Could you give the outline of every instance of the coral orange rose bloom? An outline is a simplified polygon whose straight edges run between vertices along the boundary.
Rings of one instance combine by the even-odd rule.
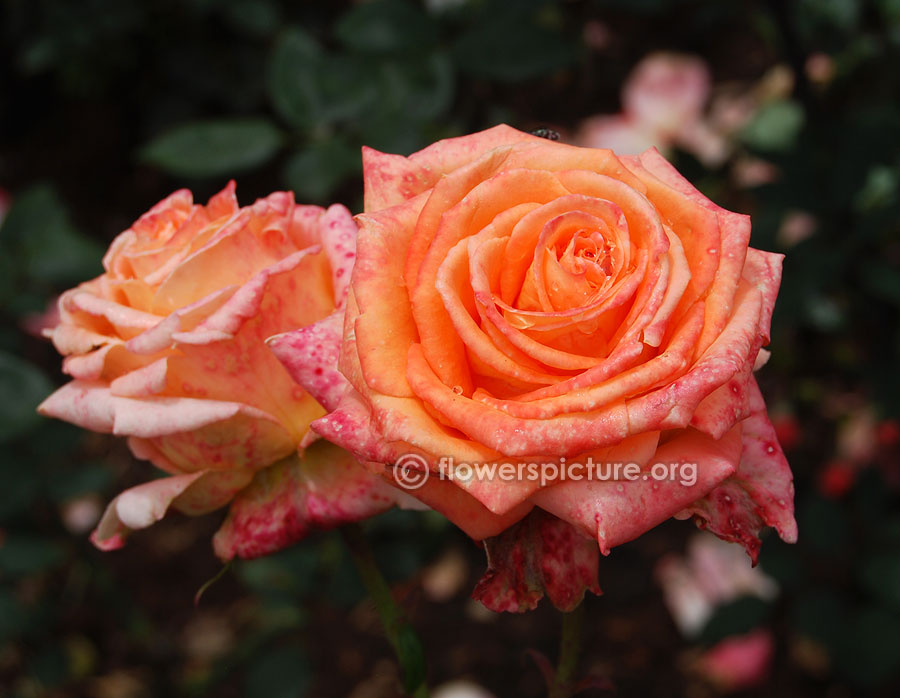
[[[595,590],[597,554],[634,538],[668,518],[692,516],[720,536],[743,543],[755,558],[760,528],[773,525],[785,540],[794,540],[792,477],[768,419],[753,372],[761,357],[780,280],[781,256],[749,248],[750,218],[721,209],[693,188],[653,149],[637,157],[617,157],[612,151],[566,146],[501,126],[471,136],[441,141],[407,158],[364,149],[365,205],[349,298],[339,368],[350,385],[339,406],[312,428],[367,460],[391,465],[414,452],[433,474],[414,494],[488,546],[490,570],[475,592],[491,609],[530,609],[545,592],[560,608],[572,608],[587,588]],[[639,465],[639,477],[541,479],[497,470],[478,473],[460,464],[586,462],[627,463]],[[650,477],[657,464],[696,464],[696,479]]]
[[[345,207],[296,206],[290,193],[275,193],[249,207],[238,207],[232,182],[205,206],[194,204],[190,191],[180,190],[161,202],[115,239],[104,259],[105,274],[61,295],[59,325],[47,333],[65,358],[63,370],[74,378],[45,401],[39,411],[93,430],[127,436],[131,451],[169,474],[124,492],[111,503],[92,538],[101,549],[120,547],[130,530],[146,527],[162,517],[170,506],[190,514],[202,514],[232,502],[230,515],[215,539],[221,557],[261,555],[296,541],[311,528],[326,527],[381,511],[391,505],[394,490],[359,465],[345,450],[314,438],[309,423],[326,412],[313,395],[295,384],[264,342],[272,335],[322,321],[340,326],[347,285],[355,254],[357,228]]]

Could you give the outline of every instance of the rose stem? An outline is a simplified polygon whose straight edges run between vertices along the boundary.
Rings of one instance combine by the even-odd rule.
[[[393,599],[389,586],[378,568],[370,545],[360,525],[355,522],[340,527],[341,534],[346,545],[350,552],[367,592],[374,602],[387,637],[393,648],[403,670],[405,690],[415,698],[428,698],[429,693],[425,681],[425,659],[422,645],[414,631]]]
[[[558,662],[555,676],[550,692],[550,698],[569,698],[572,694],[575,673],[577,669],[581,645],[582,628],[584,615],[583,602],[571,611],[563,613],[562,629]]]

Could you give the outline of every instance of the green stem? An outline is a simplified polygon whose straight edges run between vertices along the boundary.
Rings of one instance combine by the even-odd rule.
[[[367,592],[374,602],[387,637],[393,648],[403,670],[405,690],[415,698],[428,698],[429,694],[425,680],[425,660],[422,646],[417,636],[393,598],[389,586],[378,568],[369,543],[360,525],[352,522],[340,528],[343,539],[350,552]]]
[[[550,692],[550,698],[570,698],[574,685],[574,680],[579,660],[584,613],[582,602],[576,608],[569,612],[563,614],[562,631],[557,669]]]

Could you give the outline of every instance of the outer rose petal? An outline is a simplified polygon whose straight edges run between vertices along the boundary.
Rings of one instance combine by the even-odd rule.
[[[773,526],[783,540],[790,543],[797,542],[797,529],[793,507],[794,489],[792,475],[765,410],[763,399],[755,380],[751,378],[748,387],[751,397],[752,413],[743,423],[743,444],[740,463],[737,472],[707,495],[677,514],[678,518],[695,517],[699,526],[706,528],[725,540],[742,543],[752,560],[756,562],[761,544],[759,533],[764,526]]]
[[[205,470],[183,475],[158,479],[132,488],[120,494],[111,502],[91,537],[92,542],[102,550],[116,549],[124,545],[125,540],[132,531],[148,527],[163,518],[171,505],[191,514],[206,513],[222,506],[251,481],[252,473],[246,470],[218,471]]]
[[[228,517],[214,537],[215,554],[226,561],[234,557],[253,558],[279,550],[300,540],[314,530],[324,530],[381,513],[395,504],[400,493],[363,467],[346,451],[321,440],[306,450],[302,457],[295,455],[257,473],[252,483],[233,501]]]
[[[739,426],[717,442],[698,433],[684,432],[659,447],[653,456],[651,465],[658,462],[696,465],[696,481],[689,485],[677,478],[658,480],[650,477],[627,481],[567,481],[545,489],[532,497],[536,504],[578,527],[583,533],[596,539],[603,553],[608,555],[609,549],[633,539],[679,512],[685,505],[698,499],[735,472],[741,448],[740,431]]]
[[[388,154],[363,146],[363,166],[365,185],[365,211],[385,209],[412,198],[433,186],[443,174],[450,172],[467,163],[493,148],[531,140],[538,142],[542,140],[502,124],[485,131],[456,138],[445,139],[407,158],[402,156]]]
[[[597,577],[599,557],[597,547],[591,539],[582,537],[572,526],[540,510],[534,510],[529,516],[497,536],[484,541],[488,559],[488,569],[475,588],[473,597],[495,612],[521,612],[534,609],[545,593],[560,611],[571,611],[580,603],[586,591],[601,594]]]
[[[323,406],[329,410],[335,409],[343,396],[351,387],[348,381],[338,370],[337,366],[340,353],[344,319],[344,312],[336,311],[323,320],[303,328],[271,337],[267,342],[274,354],[284,364],[292,379],[306,390]]]

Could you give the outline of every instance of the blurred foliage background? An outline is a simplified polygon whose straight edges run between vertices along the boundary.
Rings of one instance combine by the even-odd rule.
[[[780,587],[775,599],[740,597],[717,608],[697,638],[680,636],[654,580],[653,567],[662,554],[683,550],[692,526],[669,522],[601,561],[602,598],[589,600],[585,664],[612,681],[621,695],[709,696],[730,688],[696,670],[696,657],[721,639],[762,627],[771,631],[775,649],[768,670],[738,695],[894,696],[900,686],[900,110],[900,3],[895,0],[571,0],[383,0],[322,3],[256,0],[2,0],[0,11],[0,206],[6,211],[0,238],[0,696],[172,697],[396,696],[396,666],[337,536],[324,534],[273,557],[236,565],[193,606],[194,593],[220,570],[208,543],[218,521],[173,516],[117,553],[100,554],[86,539],[103,506],[115,492],[146,479],[148,465],[133,461],[122,443],[37,417],[33,409],[62,379],[54,350],[38,337],[44,311],[57,293],[98,273],[105,245],[152,204],[183,185],[202,200],[235,176],[243,204],[276,189],[293,189],[301,202],[361,204],[360,145],[407,154],[438,139],[506,122],[525,130],[550,126],[572,142],[584,138],[586,118],[621,111],[620,92],[634,66],[654,51],[678,52],[703,60],[711,74],[714,97],[755,94],[736,123],[718,134],[728,142],[724,155],[710,159],[672,143],[669,150],[681,171],[723,206],[753,215],[753,246],[787,253],[768,366],[758,375],[796,476],[800,544],[786,547],[770,535],[763,547],[761,567]],[[378,555],[429,651],[431,684],[467,677],[499,697],[544,695],[537,666],[525,656],[529,648],[554,656],[559,621],[548,607],[522,617],[491,617],[466,599],[484,564],[482,552],[439,518],[394,511],[369,523]]]

